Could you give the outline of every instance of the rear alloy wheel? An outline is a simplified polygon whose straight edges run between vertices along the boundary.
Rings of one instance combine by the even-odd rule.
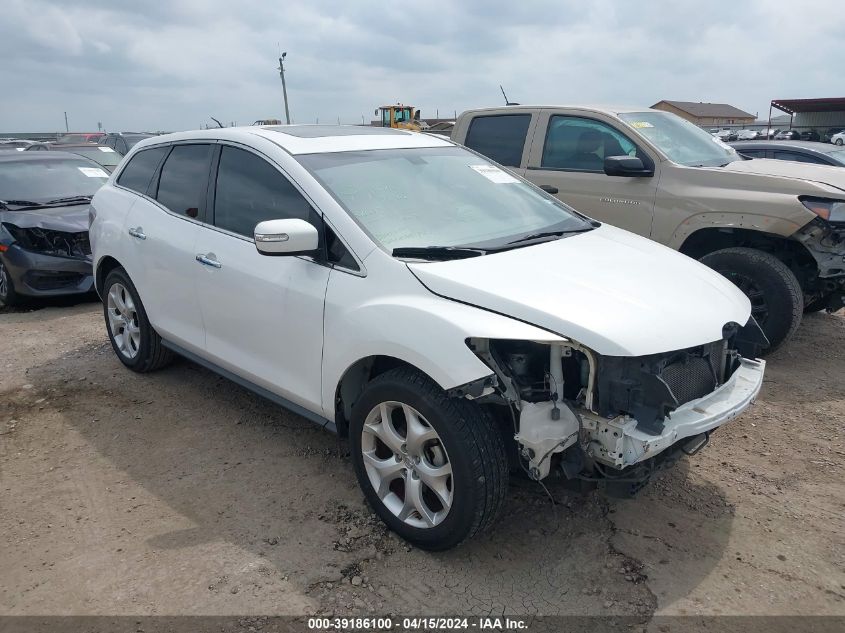
[[[840,138],[836,140],[835,144],[838,146],[843,146],[845,143],[842,138]]]
[[[130,369],[141,373],[155,370],[168,364],[173,356],[172,352],[163,346],[160,337],[150,324],[138,293],[124,269],[118,268],[109,273],[103,286],[103,304],[105,321],[111,344],[120,361]]]
[[[20,298],[15,290],[10,276],[1,258],[0,260],[0,305],[4,305],[10,307],[20,304]]]
[[[720,273],[734,283],[751,301],[751,313],[769,340],[771,346],[762,352],[764,355],[772,352],[789,340],[801,322],[803,310],[803,292],[797,279],[790,269],[772,254],[752,248],[737,247],[719,250],[702,257],[700,261]]]
[[[507,489],[508,465],[503,441],[495,424],[483,408],[465,399],[451,398],[428,377],[410,368],[401,367],[382,374],[369,383],[354,405],[349,429],[352,459],[359,483],[370,505],[387,525],[404,539],[423,549],[442,550],[453,547],[491,525],[501,510]]]

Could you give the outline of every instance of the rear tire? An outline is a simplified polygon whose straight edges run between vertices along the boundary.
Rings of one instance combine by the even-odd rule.
[[[13,283],[9,274],[1,258],[0,259],[0,305],[10,307],[16,306],[22,304],[21,296],[15,291]]]
[[[382,374],[369,383],[353,407],[349,428],[352,459],[358,481],[369,504],[391,530],[417,547],[428,550],[445,550],[453,547],[492,525],[502,508],[508,486],[508,462],[503,441],[494,421],[481,406],[464,399],[451,398],[430,378],[411,368],[401,367]]]
[[[844,139],[839,138],[841,139],[837,139],[835,143],[838,146],[843,146],[844,143],[845,145],[845,141],[842,140]]]
[[[102,292],[105,323],[111,344],[119,360],[128,368],[139,373],[145,373],[164,367],[172,361],[173,353],[163,346],[161,338],[151,325],[137,291],[127,273],[122,267],[111,271],[106,278]]]
[[[789,340],[801,322],[803,309],[803,292],[797,279],[790,269],[772,254],[752,248],[737,247],[720,250],[704,256],[700,261],[718,272],[730,280],[748,296],[752,303],[752,314],[769,340],[771,346],[763,351],[763,355],[770,354]]]

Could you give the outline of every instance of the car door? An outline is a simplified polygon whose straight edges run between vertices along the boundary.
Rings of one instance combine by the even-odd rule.
[[[540,116],[529,155],[525,178],[547,190],[557,189],[556,196],[576,209],[594,218],[645,236],[650,236],[657,185],[659,178],[659,161],[635,143],[625,134],[610,123],[588,115],[557,114],[545,110]],[[604,171],[604,158],[624,155],[640,157],[644,165],[656,168],[652,177],[633,177],[607,176]]]
[[[206,356],[214,363],[255,384],[309,409],[319,410],[321,403],[321,371],[324,303],[330,268],[309,256],[269,256],[258,253],[254,241],[254,228],[260,222],[272,219],[300,218],[310,221],[321,229],[322,222],[310,203],[278,167],[263,156],[243,148],[223,144],[217,160],[216,175],[211,188],[212,209],[211,226],[201,226],[196,246],[196,284],[206,330]]]
[[[196,242],[200,222],[204,219],[211,157],[216,146],[208,143],[185,143],[145,150],[134,155],[118,179],[118,185],[126,185],[125,180],[133,164],[149,152],[151,161],[157,156],[161,165],[149,181],[145,193],[130,210],[124,227],[130,240],[129,261],[125,265],[142,300],[151,323],[163,338],[193,352],[202,353],[206,344],[201,312],[194,285]],[[140,189],[144,181],[135,185]]]

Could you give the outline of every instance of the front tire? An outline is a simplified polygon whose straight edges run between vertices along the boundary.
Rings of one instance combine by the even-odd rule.
[[[0,305],[11,307],[21,304],[21,297],[15,290],[11,277],[0,257]]]
[[[503,441],[494,422],[480,406],[465,399],[451,398],[433,381],[416,370],[402,367],[388,371],[369,383],[353,408],[350,424],[351,455],[357,478],[368,502],[388,527],[408,542],[427,550],[445,550],[453,547],[490,526],[500,513],[506,495],[508,480],[508,462]]]
[[[803,301],[803,292],[797,279],[789,268],[772,254],[752,248],[737,247],[720,250],[704,256],[700,261],[726,277],[748,296],[752,305],[752,314],[769,340],[770,346],[762,353],[766,355],[772,353],[791,338],[801,321],[804,306]]]
[[[845,145],[845,141],[842,141],[844,140],[840,138],[836,140],[835,144],[838,146],[843,146],[844,143]]]
[[[127,368],[140,373],[144,373],[156,370],[170,363],[174,354],[162,345],[162,340],[156,331],[152,328],[136,288],[123,268],[117,268],[107,275],[102,292],[105,323],[110,341],[117,357]]]

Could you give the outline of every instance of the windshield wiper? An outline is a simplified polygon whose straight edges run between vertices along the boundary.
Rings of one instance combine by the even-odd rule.
[[[564,235],[586,232],[592,230],[592,228],[577,229],[552,231],[541,232],[528,235],[506,243],[509,245],[521,243],[546,238],[557,237],[561,237]]]
[[[26,200],[10,199],[12,200],[0,200],[0,204],[7,207],[10,205],[24,207],[37,207],[42,205],[42,203]]]
[[[401,247],[392,249],[392,256],[397,257],[435,260],[460,259],[474,257],[483,255],[487,253],[485,249],[454,246],[427,246],[423,247]]]
[[[93,196],[79,195],[81,196],[72,196],[55,199],[42,203],[46,205],[63,204],[86,204],[91,202]]]

